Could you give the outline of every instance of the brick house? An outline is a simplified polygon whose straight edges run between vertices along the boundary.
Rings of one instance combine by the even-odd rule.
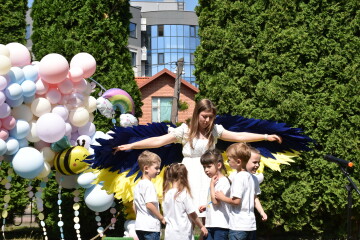
[[[142,108],[143,116],[139,120],[139,124],[144,124],[152,122],[157,122],[171,119],[171,103],[174,93],[174,87],[176,76],[177,75],[166,68],[151,77],[136,77],[135,79],[141,92],[143,105]],[[178,122],[184,122],[191,117],[195,104],[195,96],[199,91],[199,89],[181,78],[180,96],[180,100],[188,104],[188,109],[178,112]]]

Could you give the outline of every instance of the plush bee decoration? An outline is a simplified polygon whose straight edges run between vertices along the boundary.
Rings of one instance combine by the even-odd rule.
[[[78,146],[74,146],[67,148],[62,151],[57,153],[54,160],[54,166],[57,171],[64,175],[72,175],[81,173],[89,167],[89,164],[85,162],[82,161],[86,159],[86,157],[90,155],[89,151],[84,147],[85,143],[85,140],[83,140],[81,145],[79,141],[77,141]]]

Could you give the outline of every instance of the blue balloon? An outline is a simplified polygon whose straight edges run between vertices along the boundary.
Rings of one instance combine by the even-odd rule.
[[[22,89],[20,84],[16,83],[11,83],[5,90],[4,92],[6,97],[11,100],[16,100],[22,97],[23,95],[23,89]]]
[[[24,95],[24,103],[28,104],[26,103],[32,103],[34,101],[35,97],[35,95],[34,95],[30,97],[25,97]]]
[[[13,100],[12,100],[8,98],[6,101],[7,104],[11,107],[16,107],[21,105],[24,101],[24,97],[22,95],[19,99]]]
[[[9,131],[11,137],[13,137],[17,139],[22,139],[26,137],[29,134],[30,130],[30,126],[28,122],[24,120],[20,119],[19,118],[16,122],[15,127]]]
[[[7,145],[5,141],[1,139],[0,140],[0,156],[4,155],[7,151]]]
[[[84,196],[85,203],[90,210],[97,212],[101,212],[105,211],[111,207],[114,201],[114,197],[113,194],[107,194],[106,190],[102,190],[102,184],[92,185],[91,187],[86,189]]]
[[[8,76],[9,76],[11,81],[14,83],[16,83],[21,84],[25,79],[24,73],[22,69],[18,67],[11,67],[10,71],[8,72]]]
[[[21,85],[22,90],[23,92],[23,96],[26,97],[30,97],[35,95],[36,91],[36,86],[35,82],[34,82],[30,80],[25,80]]]
[[[12,155],[16,153],[19,149],[19,144],[18,140],[12,137],[8,137],[7,141],[6,139],[7,150],[6,155]]]
[[[32,65],[28,65],[22,68],[24,74],[25,80],[30,80],[34,82],[38,79],[38,68],[36,66]]]
[[[25,138],[21,139],[18,139],[19,145],[19,149],[23,148],[24,147],[28,147],[29,145],[29,143],[27,139]]]
[[[44,167],[44,159],[42,154],[36,149],[32,147],[24,147],[19,150],[15,155],[12,161],[13,168],[16,173],[20,176],[27,179],[32,179],[39,175],[42,171]]]

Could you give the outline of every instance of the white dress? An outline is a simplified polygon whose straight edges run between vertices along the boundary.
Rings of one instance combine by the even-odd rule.
[[[169,128],[169,133],[172,133],[177,139],[176,143],[181,143],[183,146],[182,153],[184,157],[182,162],[186,167],[188,171],[188,178],[190,186],[194,204],[197,213],[199,217],[205,217],[207,212],[199,213],[197,208],[202,205],[207,205],[207,199],[208,191],[210,184],[210,178],[206,175],[202,166],[200,162],[200,158],[205,151],[208,150],[208,139],[203,139],[193,138],[193,145],[194,149],[192,149],[188,140],[188,135],[189,129],[186,124],[182,124],[182,125],[176,128]],[[214,144],[211,148],[212,149],[214,148],[218,138],[220,138],[222,133],[224,129],[222,125],[215,125],[212,133],[215,139]]]

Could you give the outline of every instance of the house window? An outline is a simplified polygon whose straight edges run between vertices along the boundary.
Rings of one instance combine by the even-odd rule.
[[[169,121],[171,120],[171,116],[172,102],[173,98],[165,97],[153,97],[152,100],[152,122],[156,122]]]
[[[136,52],[132,52],[131,50],[131,65],[134,67],[136,67],[136,61],[137,53]]]
[[[158,34],[159,38],[160,36],[164,36],[164,25],[158,25]]]
[[[27,40],[30,39],[31,33],[31,26],[28,24],[27,23],[26,30],[26,35],[25,39]]]
[[[164,60],[164,53],[158,53],[158,64],[164,64],[165,63]]]
[[[134,23],[130,23],[129,30],[130,28],[130,35],[129,36],[133,38],[136,38],[136,24]]]

